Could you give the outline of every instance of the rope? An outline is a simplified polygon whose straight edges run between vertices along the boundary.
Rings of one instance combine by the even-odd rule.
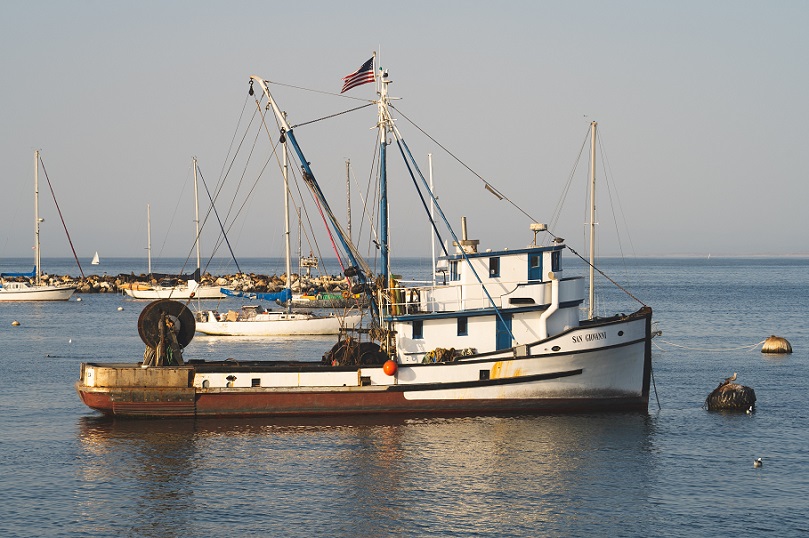
[[[654,390],[654,391],[658,406],[658,410],[659,410],[663,409],[660,403],[659,396],[656,386],[656,384],[654,376],[653,370],[650,366],[650,371],[652,383]]]
[[[767,340],[763,340],[754,344],[747,345],[731,348],[703,348],[689,347],[664,340],[660,340],[669,345],[683,349],[692,351],[713,352],[726,352],[742,350],[752,350],[762,345]],[[665,350],[657,346],[661,351],[665,351]],[[657,339],[661,339],[658,336]]]

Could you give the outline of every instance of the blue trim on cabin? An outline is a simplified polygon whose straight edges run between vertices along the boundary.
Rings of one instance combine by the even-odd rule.
[[[469,259],[495,257],[505,257],[529,253],[542,253],[552,251],[561,251],[567,248],[563,245],[552,245],[554,246],[540,247],[533,247],[518,249],[471,253],[466,254],[465,257]],[[464,254],[454,254],[447,256],[441,256],[436,259],[438,260],[464,260]]]
[[[425,320],[447,318],[470,317],[476,317],[496,315],[496,308],[482,308],[480,309],[444,312],[440,312],[417,314],[409,314],[398,316],[390,316],[389,320],[393,322],[405,322],[417,320]],[[502,314],[506,313],[511,315],[535,311],[543,311],[547,309],[549,305],[533,305],[528,307],[502,308],[497,309]],[[559,303],[559,308],[564,308],[577,307],[585,301],[581,300],[564,302]]]

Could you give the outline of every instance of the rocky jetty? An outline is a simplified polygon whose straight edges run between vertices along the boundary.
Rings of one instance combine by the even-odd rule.
[[[62,284],[75,285],[78,293],[118,293],[131,284],[138,283],[157,285],[160,279],[144,274],[137,275],[133,274],[120,274],[116,276],[104,275],[88,275],[84,277],[42,275],[42,282],[48,284]],[[200,284],[230,288],[236,291],[265,293],[282,291],[286,286],[286,275],[263,275],[252,273],[242,273],[219,276],[214,276],[207,273],[200,277]],[[293,274],[291,286],[294,292],[311,294],[324,293],[341,293],[348,289],[345,278],[338,275],[312,277]],[[30,279],[18,278],[13,280],[23,281]],[[178,283],[186,283],[181,279]]]

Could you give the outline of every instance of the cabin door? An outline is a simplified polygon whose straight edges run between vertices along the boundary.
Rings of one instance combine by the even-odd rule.
[[[501,313],[501,317],[496,318],[496,350],[511,348],[513,346],[511,333],[512,327],[512,314]]]
[[[528,260],[528,280],[533,281],[542,280],[542,257],[540,253],[529,253]]]

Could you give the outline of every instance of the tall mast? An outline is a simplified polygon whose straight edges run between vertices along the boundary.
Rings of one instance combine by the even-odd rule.
[[[436,287],[436,249],[435,244],[436,236],[432,227],[434,220],[435,204],[434,199],[435,193],[433,185],[432,154],[428,153],[429,184],[431,193],[430,202],[430,209],[431,227],[430,231],[431,241],[432,265],[432,286]]]
[[[152,272],[151,257],[151,235],[150,212],[150,204],[147,204],[147,255],[148,273],[150,276]]]
[[[350,183],[350,161],[348,158],[346,161],[346,186],[347,208],[347,231],[348,239],[352,241],[352,226],[351,219],[352,215],[351,208]]]
[[[196,234],[195,238],[196,252],[196,267],[198,273],[201,268],[200,245],[199,211],[198,189],[197,168],[197,160],[195,156],[193,159],[194,177],[195,214],[195,228]]]
[[[282,167],[284,183],[284,200],[285,222],[285,242],[286,286],[291,295],[291,258],[290,235],[289,206],[288,168],[288,163],[286,138],[282,144],[282,152],[283,162]],[[290,298],[287,308],[291,313],[292,303]]]
[[[387,73],[383,72],[381,76],[380,91],[380,98],[378,102],[379,118],[380,170],[380,233],[382,268],[382,275],[385,288],[389,287],[389,245],[388,212],[387,182],[386,167],[386,156],[387,134],[389,129],[388,100],[387,86],[391,81],[387,79]]]
[[[38,174],[39,150],[35,150],[34,159],[34,199],[35,209],[34,213],[35,219],[35,245],[34,243],[36,272],[35,277],[35,284],[39,286],[41,279],[41,267],[40,244],[40,223],[44,221],[44,219],[40,219],[39,214],[38,191]]]
[[[590,232],[589,255],[589,296],[588,319],[593,319],[594,313],[594,279],[595,245],[596,205],[595,197],[596,195],[596,179],[595,175],[596,165],[596,137],[597,121],[591,122],[591,144],[590,167],[591,190],[590,197],[591,202],[590,209]]]

